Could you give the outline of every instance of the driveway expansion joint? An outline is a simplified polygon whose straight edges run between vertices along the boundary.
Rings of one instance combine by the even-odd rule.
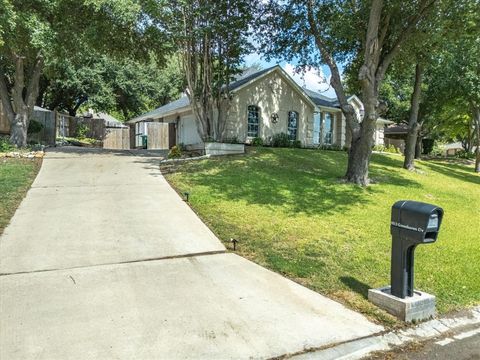
[[[227,250],[220,250],[218,251],[212,251],[180,255],[176,255],[161,257],[139,259],[133,260],[129,260],[117,262],[96,264],[70,267],[50,269],[43,269],[37,270],[16,272],[6,273],[0,273],[0,277],[6,276],[23,275],[50,272],[70,270],[92,268],[107,266],[118,265],[125,265],[135,263],[150,262],[175,259],[188,258],[216,255],[227,253]]]

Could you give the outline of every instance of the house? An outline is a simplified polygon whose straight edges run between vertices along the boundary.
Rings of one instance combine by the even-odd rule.
[[[275,134],[287,133],[291,140],[299,140],[304,147],[332,146],[341,147],[348,146],[349,142],[346,127],[346,122],[337,100],[299,86],[280,66],[276,65],[267,69],[256,71],[249,69],[230,85],[233,97],[225,128],[225,138],[234,138],[243,143],[249,143],[256,137],[262,138],[267,144]],[[153,122],[169,123],[169,134],[174,140],[170,139],[170,144],[179,143],[186,145],[202,144],[188,97],[184,96],[179,99],[128,121],[134,125],[136,139],[135,144],[137,148],[144,145],[145,136],[148,136],[148,123]],[[378,119],[375,135],[375,144],[383,144],[383,130],[386,124],[392,124],[389,120]],[[354,106],[359,116],[363,116],[363,104],[357,96],[353,95],[349,98],[349,102]]]
[[[102,120],[105,127],[106,128],[128,128],[128,126],[108,113],[98,112],[100,113],[95,113],[94,110],[90,109],[81,116],[84,118],[89,119],[100,119]]]
[[[405,150],[406,139],[408,134],[408,125],[404,124],[391,124],[384,129],[384,144],[387,146],[393,146],[397,149],[403,154]]]

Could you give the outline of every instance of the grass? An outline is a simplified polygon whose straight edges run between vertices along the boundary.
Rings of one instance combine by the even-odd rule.
[[[366,188],[340,182],[346,165],[346,152],[293,149],[253,148],[246,156],[220,158],[174,165],[173,170],[163,169],[169,182],[180,192],[190,191],[191,206],[228,247],[230,237],[240,240],[237,252],[248,258],[347,305],[386,325],[400,325],[393,318],[367,301],[367,290],[389,284],[391,240],[389,230],[391,205],[397,200],[408,199],[433,203],[444,208],[445,214],[439,239],[436,243],[417,247],[416,253],[415,287],[437,295],[439,313],[444,313],[480,303],[480,254],[479,250],[480,218],[480,177],[468,166],[437,161],[418,161],[418,171],[412,173],[401,168],[403,158],[397,155],[373,154],[370,175],[376,183]]]
[[[40,168],[41,163],[41,159],[4,158],[4,159],[0,158],[0,234],[1,234],[9,222],[14,213],[30,187]]]

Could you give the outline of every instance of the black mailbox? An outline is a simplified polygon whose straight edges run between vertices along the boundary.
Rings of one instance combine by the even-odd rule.
[[[401,200],[392,205],[391,226],[392,244],[391,267],[391,294],[400,298],[404,298],[407,296],[413,296],[414,286],[414,250],[418,244],[431,243],[436,242],[443,215],[443,209],[437,206],[421,202]]]

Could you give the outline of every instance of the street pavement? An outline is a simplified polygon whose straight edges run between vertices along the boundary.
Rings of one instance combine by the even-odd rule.
[[[378,360],[382,359],[395,360],[423,360],[427,359],[444,360],[480,360],[480,327],[467,327],[437,338],[420,343],[409,344],[408,346],[402,347],[390,352],[380,353],[366,357],[365,359]]]

